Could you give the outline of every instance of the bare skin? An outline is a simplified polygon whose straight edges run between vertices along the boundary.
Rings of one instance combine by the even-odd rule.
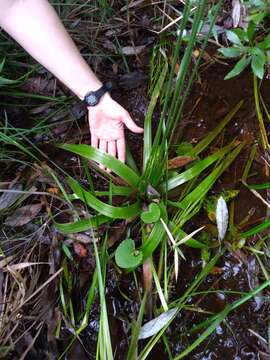
[[[47,0],[0,0],[0,26],[16,40],[23,48],[52,73],[81,99],[83,99],[86,93],[90,91],[97,90],[101,85],[101,83],[80,54],[77,48],[61,22],[58,16],[53,8]],[[124,129],[124,125],[130,130],[135,133],[142,133],[143,129],[137,126],[128,113],[121,105],[114,101],[107,92],[102,98],[98,105],[88,108],[88,117],[91,136],[91,145],[105,152],[117,157],[124,162],[126,155],[126,151]]]

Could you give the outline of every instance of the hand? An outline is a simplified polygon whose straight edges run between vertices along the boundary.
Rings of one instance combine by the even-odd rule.
[[[89,125],[91,136],[91,145],[113,156],[117,156],[120,161],[125,162],[126,154],[126,150],[124,130],[124,124],[130,130],[135,133],[143,133],[143,128],[138,127],[132,119],[129,114],[122,106],[112,99],[107,92],[100,101],[98,105],[88,108],[89,116]]]

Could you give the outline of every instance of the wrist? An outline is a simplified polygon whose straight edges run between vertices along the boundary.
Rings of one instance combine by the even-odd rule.
[[[102,84],[97,78],[96,81],[92,81],[85,84],[81,86],[80,87],[76,93],[80,100],[84,100],[86,94],[90,91],[95,91],[99,89],[102,85]]]
[[[87,93],[84,98],[84,103],[85,101],[86,105],[92,107],[97,106],[107,93],[111,91],[112,87],[112,83],[109,81],[102,84],[102,86],[100,88],[95,91],[92,91],[92,90]]]
[[[111,96],[109,92],[106,92],[101,98],[97,105],[93,106],[87,106],[87,108],[89,111],[93,111],[93,109],[97,109],[101,107],[106,106],[107,103],[111,101],[112,101],[112,100]]]

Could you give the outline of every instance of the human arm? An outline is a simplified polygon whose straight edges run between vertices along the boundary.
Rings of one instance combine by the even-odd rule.
[[[85,61],[61,22],[58,16],[53,8],[47,0],[0,0],[0,26],[8,33],[30,54],[40,63],[51,72],[82,100],[87,92],[96,90],[102,85]],[[88,108],[89,116],[89,124],[91,135],[91,144],[96,147],[113,155],[117,155],[121,161],[125,161],[125,151],[124,124],[132,131],[139,133],[144,131],[134,123],[127,111],[116,102],[106,93],[102,98],[98,105]]]

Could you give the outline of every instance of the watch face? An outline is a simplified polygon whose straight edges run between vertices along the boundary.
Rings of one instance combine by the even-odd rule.
[[[89,106],[93,106],[97,104],[98,103],[98,99],[96,95],[92,93],[91,93],[85,98],[87,99],[85,99],[87,103]]]

